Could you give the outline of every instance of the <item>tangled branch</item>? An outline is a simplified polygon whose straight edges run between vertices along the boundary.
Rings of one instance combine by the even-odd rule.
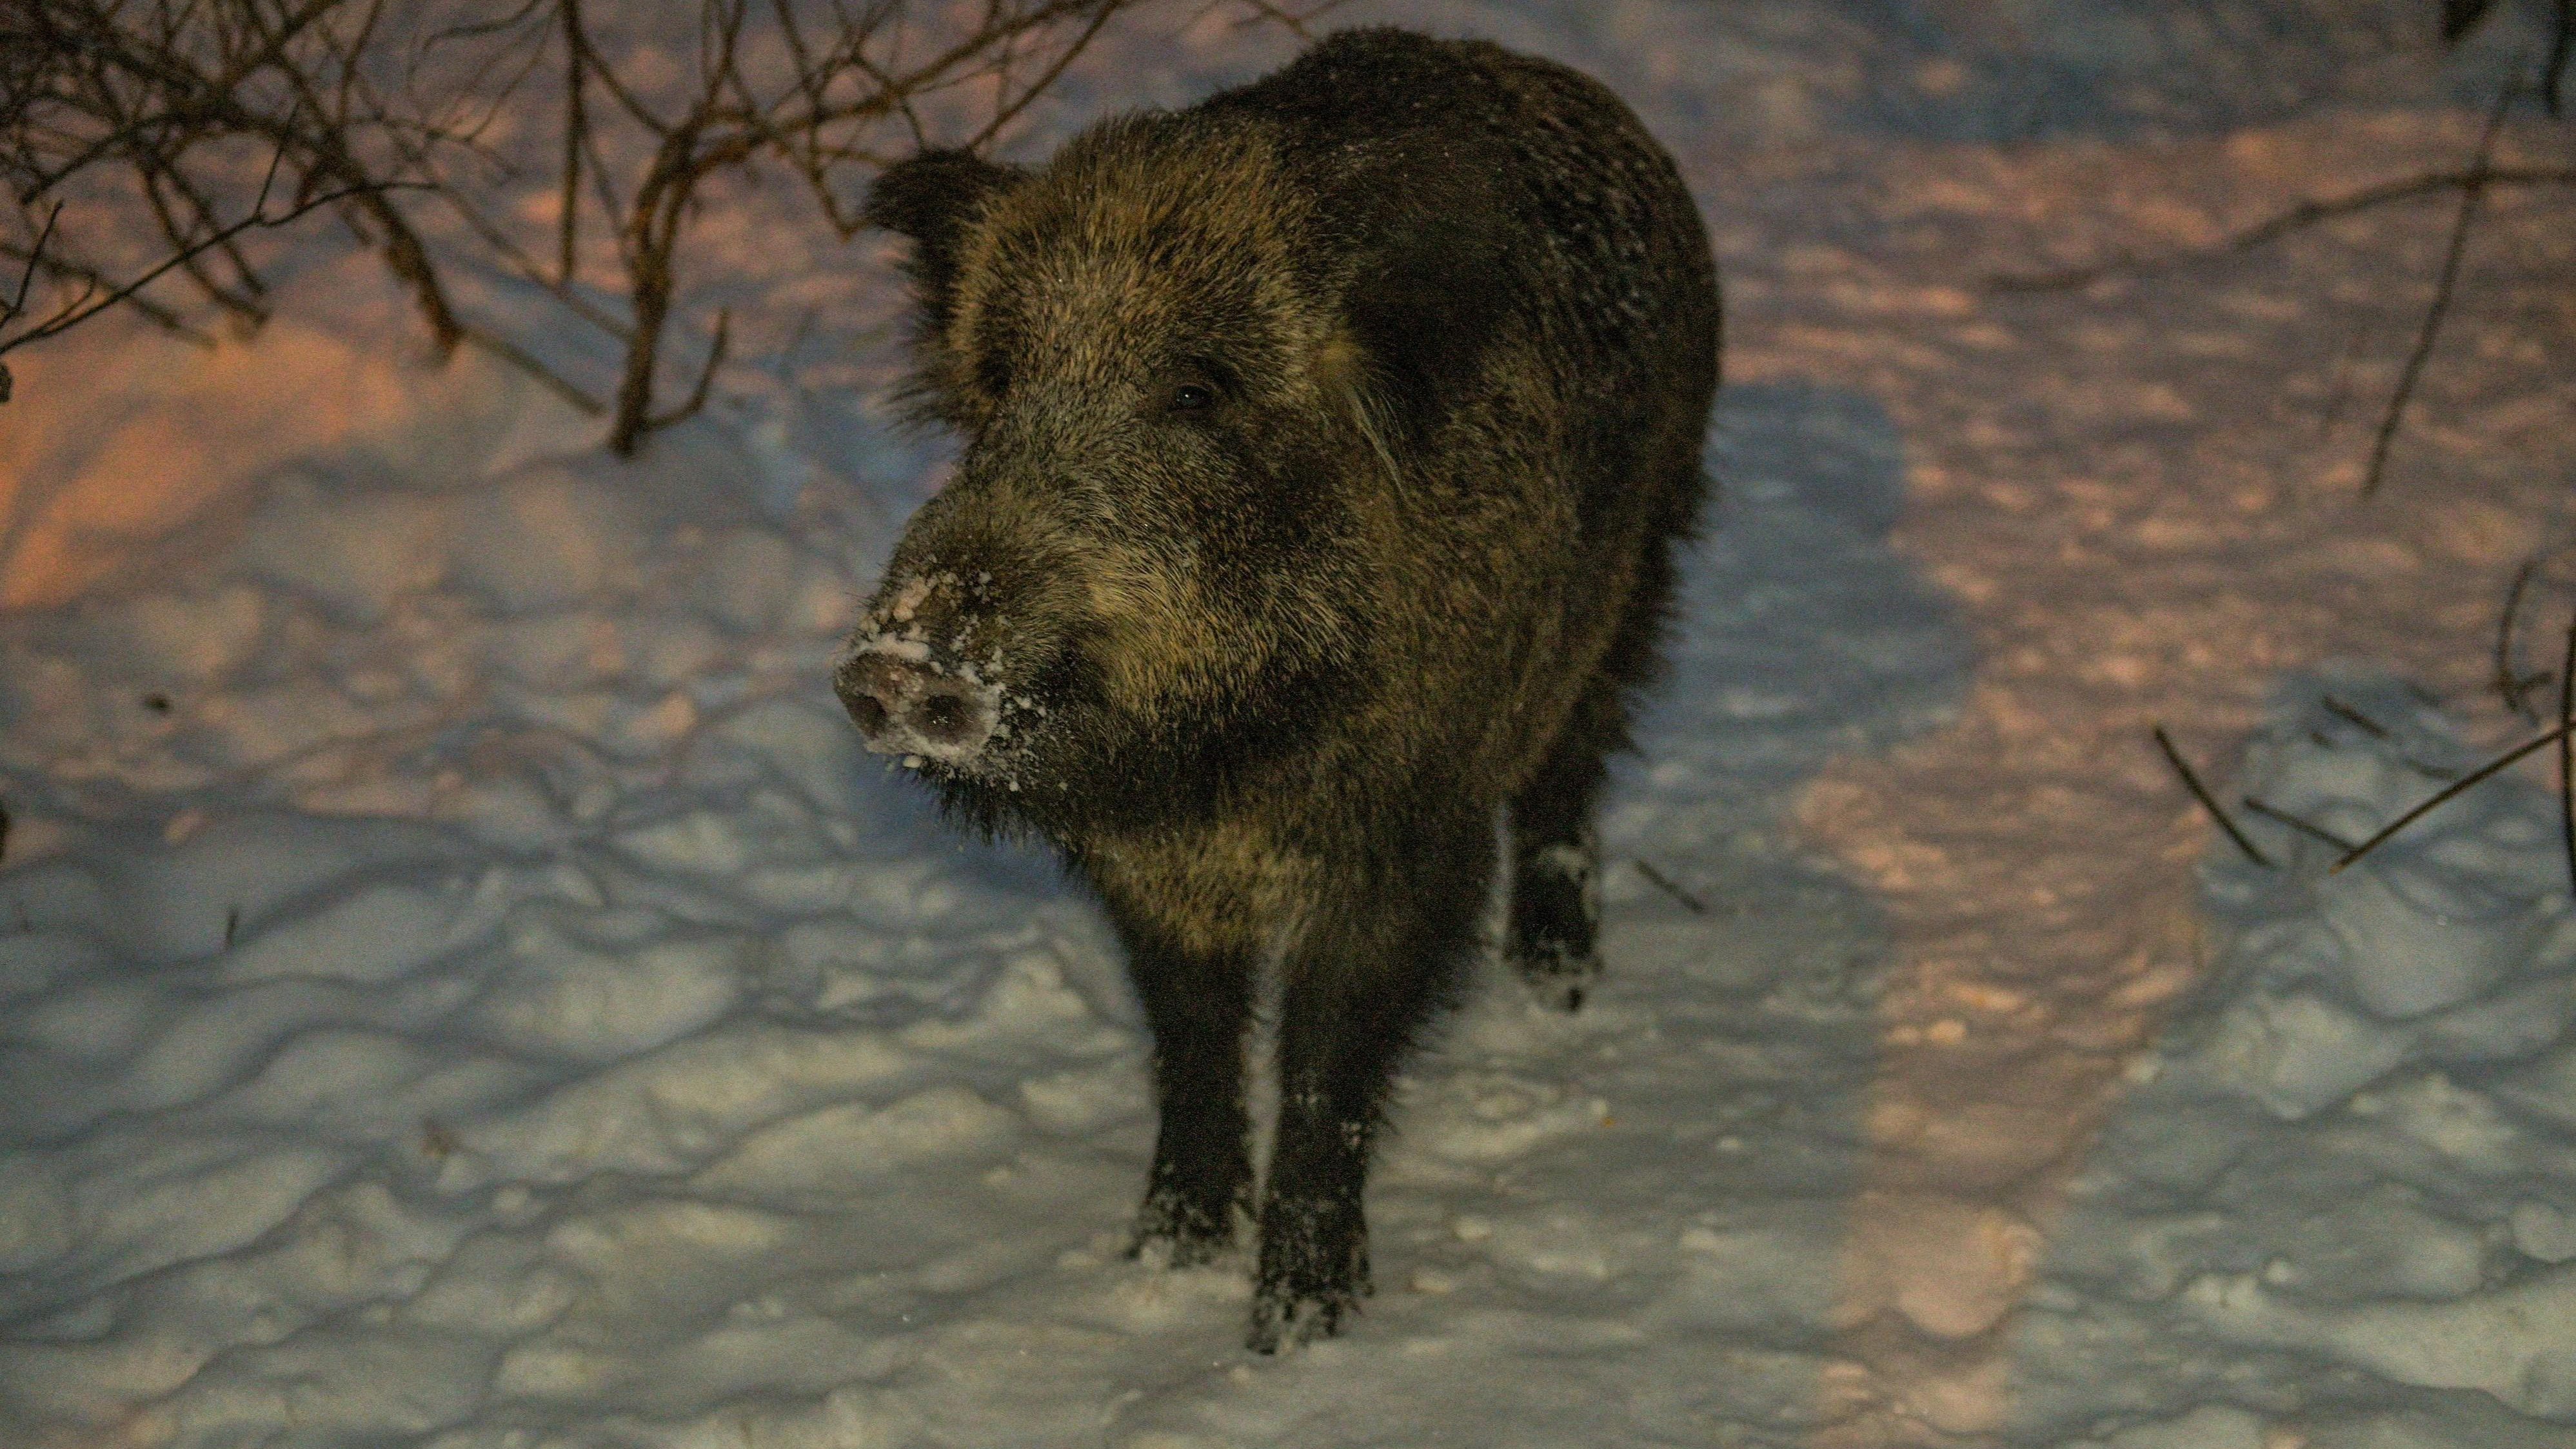
[[[184,281],[199,302],[254,327],[267,317],[270,278],[250,235],[328,208],[404,285],[441,356],[469,341],[532,373],[577,406],[610,414],[608,445],[622,455],[703,405],[728,352],[729,320],[722,313],[677,406],[661,406],[666,340],[681,295],[687,234],[711,181],[771,167],[793,179],[840,237],[855,236],[866,175],[929,144],[995,145],[1120,17],[1175,0],[978,0],[968,7],[917,7],[904,0],[714,0],[622,17],[611,29],[583,0],[15,0],[0,9],[0,173],[17,199],[23,241],[0,238],[0,253],[21,262],[16,299],[0,318],[0,351],[53,336],[111,306],[131,305],[165,326],[185,327],[182,309],[153,289]],[[553,295],[571,315],[615,340],[624,355],[606,403],[459,313],[446,280],[460,247]],[[88,252],[132,236],[129,218],[146,221],[159,246],[126,282],[108,257]],[[1295,13],[1272,0],[1214,0],[1245,9],[1247,21],[1299,29],[1326,5]],[[38,325],[23,320],[41,288],[60,294]],[[525,84],[534,75],[560,75],[560,96],[539,97]],[[622,309],[591,301],[612,266]],[[253,156],[267,161],[256,203],[244,206]],[[588,235],[613,242],[613,262],[584,252]],[[449,217],[464,234],[451,242],[421,206]],[[530,198],[551,201],[551,215],[530,216]]]

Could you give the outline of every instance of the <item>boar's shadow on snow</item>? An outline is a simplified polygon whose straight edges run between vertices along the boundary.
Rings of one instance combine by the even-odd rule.
[[[1046,838],[1107,908],[1150,1029],[1161,1126],[1136,1234],[1138,1252],[1181,1266],[1230,1250],[1245,1215],[1259,1234],[1251,1346],[1264,1351],[1336,1330],[1370,1288],[1362,1187],[1399,1059],[1463,980],[1494,871],[1493,818],[1509,818],[1509,954],[1543,997],[1574,1010],[1597,977],[1594,810],[1608,754],[1627,743],[1628,692],[1653,675],[1673,582],[1671,547],[1690,530],[1702,496],[1701,443],[1717,381],[1720,305],[1707,236],[1672,162],[1616,98],[1581,74],[1491,45],[1367,29],[1329,37],[1279,73],[1185,109],[1103,121],[1033,170],[930,151],[882,174],[867,214],[908,240],[917,311],[915,402],[966,440],[957,477],[913,516],[835,678],[870,749],[905,757],[965,819]],[[1243,1061],[1258,972],[1279,970],[1279,1127],[1256,1208]]]

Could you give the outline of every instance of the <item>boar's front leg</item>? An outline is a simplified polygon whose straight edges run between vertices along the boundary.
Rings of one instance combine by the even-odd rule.
[[[1361,860],[1343,862],[1286,961],[1278,1034],[1280,1106],[1259,1226],[1261,1240],[1249,1346],[1260,1353],[1334,1333],[1371,1288],[1363,1195],[1372,1150],[1401,1058],[1437,1010],[1450,1001],[1471,957],[1475,923],[1491,877],[1491,837],[1484,819],[1472,815],[1359,853]]]
[[[1130,974],[1154,1038],[1153,1063],[1160,1124],[1146,1195],[1140,1211],[1130,1256],[1158,1250],[1174,1268],[1207,1262],[1232,1247],[1237,1213],[1250,1209],[1249,1127],[1244,1098],[1243,1039],[1249,1023],[1255,962],[1251,951],[1239,949],[1193,950],[1176,943],[1153,922],[1111,902],[1111,915],[1128,949]]]

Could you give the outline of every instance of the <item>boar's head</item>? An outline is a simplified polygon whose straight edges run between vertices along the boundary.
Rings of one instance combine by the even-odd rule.
[[[1394,475],[1342,295],[1352,268],[1315,237],[1329,231],[1259,133],[1189,115],[1146,114],[1096,127],[1035,172],[996,166],[960,152],[930,152],[885,171],[869,197],[868,217],[908,239],[918,313],[912,393],[922,412],[957,429],[966,443],[955,477],[913,517],[836,675],[836,687],[872,750],[908,757],[958,807],[990,826],[1022,821],[1055,832],[1220,805],[1233,783],[1282,764],[1328,716],[1366,694],[1358,625],[1371,617]]]

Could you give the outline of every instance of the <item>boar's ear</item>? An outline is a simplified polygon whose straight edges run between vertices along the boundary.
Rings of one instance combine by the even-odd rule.
[[[1451,210],[1434,204],[1391,219],[1371,242],[1344,301],[1354,335],[1370,358],[1370,385],[1415,448],[1427,444],[1450,408],[1473,383],[1509,298],[1518,294],[1503,228],[1476,203]]]
[[[992,164],[965,150],[928,150],[883,170],[872,184],[863,209],[864,220],[908,238],[913,252],[907,267],[932,331],[945,321],[956,278],[960,247],[965,231],[987,198],[1026,174],[1015,168]]]

